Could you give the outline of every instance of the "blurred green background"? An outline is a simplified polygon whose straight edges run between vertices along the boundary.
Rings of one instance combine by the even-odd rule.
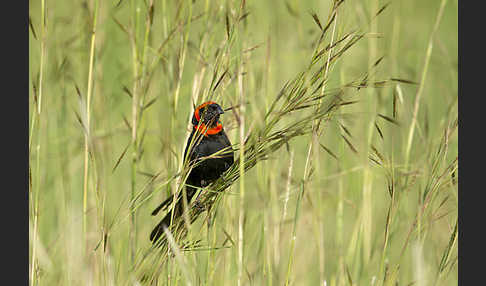
[[[29,199],[30,281],[35,285],[145,285],[136,274],[136,262],[150,246],[148,234],[162,216],[152,217],[150,213],[174,186],[175,182],[164,183],[179,171],[193,106],[203,102],[209,96],[226,108],[241,103],[237,73],[243,73],[241,85],[246,103],[246,131],[262,120],[262,116],[285,83],[304,70],[310,62],[319,30],[312,13],[325,25],[333,5],[333,1],[184,1],[150,0],[94,1],[42,1],[29,1],[29,114],[30,186]],[[245,174],[243,242],[243,274],[238,273],[239,251],[237,246],[240,208],[239,184],[234,185],[224,196],[211,231],[201,226],[190,235],[207,249],[183,252],[183,262],[172,259],[160,272],[159,285],[423,285],[457,285],[457,128],[458,1],[343,1],[338,9],[335,29],[328,31],[337,38],[351,31],[364,31],[368,34],[330,69],[329,88],[338,87],[361,76],[383,55],[383,59],[370,75],[377,79],[399,78],[416,82],[412,84],[400,82],[381,88],[356,91],[358,103],[343,110],[342,119],[327,123],[318,139],[335,157],[320,146],[313,150],[312,175],[308,179],[294,230],[297,197],[303,178],[311,137],[299,137]],[[232,143],[239,143],[238,121],[231,110],[221,118]],[[130,199],[139,192],[153,193],[131,216]],[[209,90],[211,80],[217,79],[226,69],[229,73],[213,95]],[[380,166],[369,159],[381,157],[384,164]],[[356,149],[356,154],[343,139],[342,133]],[[136,135],[131,132],[136,109]],[[389,192],[391,177],[394,195]]]

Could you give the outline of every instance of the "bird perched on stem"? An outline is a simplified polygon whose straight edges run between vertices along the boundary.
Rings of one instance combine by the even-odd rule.
[[[212,101],[208,101],[198,106],[194,111],[192,119],[192,131],[187,141],[184,153],[184,160],[187,161],[192,168],[186,180],[186,195],[187,203],[189,203],[199,188],[205,187],[220,177],[222,173],[228,169],[233,164],[234,160],[233,149],[220,121],[220,115],[224,113],[220,105]],[[181,216],[184,210],[184,206],[182,196],[183,192],[179,192],[174,208],[170,210],[153,230],[150,235],[150,239],[152,243],[156,243],[164,232],[164,228],[168,228],[175,219]],[[152,213],[154,217],[161,209],[169,207],[173,204],[174,195],[172,195],[162,202]]]

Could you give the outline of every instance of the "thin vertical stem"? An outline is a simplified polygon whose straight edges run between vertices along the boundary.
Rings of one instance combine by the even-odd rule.
[[[410,126],[405,155],[405,167],[408,168],[409,158],[412,143],[420,104],[420,100],[422,96],[424,88],[429,64],[433,48],[433,42],[435,34],[438,29],[447,0],[442,0],[441,3],[433,30],[430,36],[426,53],[425,62],[422,72],[421,80],[419,86],[415,99],[411,125]],[[417,236],[419,243],[422,237],[422,218],[423,212],[419,207],[417,214]],[[420,191],[420,203],[423,199],[421,192]],[[419,245],[418,250],[422,251],[422,245]]]
[[[239,187],[240,193],[239,217],[238,238],[238,286],[242,285],[241,281],[243,269],[243,241],[244,237],[243,234],[244,212],[245,185],[245,179],[244,166],[245,160],[244,156],[245,146],[244,142],[245,126],[245,97],[243,92],[242,71],[242,66],[240,65],[238,73],[238,81],[239,95],[241,104],[240,111],[240,124],[239,128],[240,134],[240,141],[241,143],[239,153],[239,161],[240,183]]]
[[[285,285],[288,286],[290,281],[290,275],[293,262],[294,251],[296,238],[297,224],[299,218],[300,208],[302,197],[304,192],[305,184],[305,180],[301,185],[301,189],[298,195],[296,206],[295,214],[294,218],[292,234],[291,239],[290,251],[286,277],[286,281]]]
[[[33,243],[32,247],[32,251],[31,274],[31,285],[35,285],[36,262],[37,242],[38,222],[39,202],[38,204],[39,199],[40,181],[40,168],[39,164],[40,160],[40,144],[38,144],[36,150],[37,154],[36,155],[36,162],[37,160],[36,168],[36,172],[37,184],[36,191],[34,197],[34,208],[33,212],[34,218],[34,223],[32,237],[33,235],[32,243]]]
[[[314,144],[318,144],[319,140],[319,126],[320,128],[319,120],[313,120],[312,127],[311,142],[308,149],[304,171],[304,183],[307,183],[310,175],[309,172],[313,157],[311,154],[316,152]],[[320,283],[324,283],[324,262],[325,258],[324,250],[324,246],[323,239],[324,241],[323,227],[321,222],[319,222],[319,217],[317,214],[318,240],[319,266]],[[330,61],[334,48],[331,48],[328,53],[323,74],[324,83],[321,88],[321,96],[324,95],[325,89],[328,85],[326,83],[330,67]],[[337,9],[333,3],[332,11],[335,15],[331,36],[330,42],[329,46],[333,46],[336,32],[337,18]],[[321,193],[319,192],[317,194],[318,208],[319,212],[321,209]],[[322,98],[321,98],[316,108],[316,112],[322,102]],[[318,165],[318,162],[315,164]],[[316,171],[319,173],[319,170]]]
[[[90,53],[88,73],[87,93],[86,106],[86,122],[84,138],[84,168],[83,191],[83,232],[86,236],[87,228],[87,195],[88,189],[89,151],[90,127],[90,111],[92,94],[93,76],[93,66],[95,54],[96,26],[97,22],[97,18],[99,2],[95,0],[95,8],[94,13],[93,24],[91,34]]]
[[[420,81],[419,86],[415,99],[411,125],[410,126],[407,142],[405,156],[405,166],[408,167],[409,157],[414,135],[415,127],[417,120],[418,113],[420,105],[420,101],[423,93],[429,64],[433,48],[433,42],[435,34],[438,29],[443,13],[445,5],[448,0],[442,0],[433,30],[430,36],[426,52],[425,62]]]
[[[39,85],[38,83],[39,93],[37,111],[37,112],[40,116],[42,103],[43,77],[43,71],[45,51],[45,24],[46,20],[45,15],[45,0],[41,0],[41,41],[40,43],[41,47],[40,64]]]
[[[294,151],[290,151],[290,155],[289,164],[287,181],[286,188],[286,193],[284,201],[283,213],[281,223],[282,221],[281,226],[286,219],[287,208],[288,202],[290,195],[291,181],[292,173],[294,158]]]
[[[366,101],[366,108],[369,112],[364,122],[366,133],[366,140],[361,159],[362,159],[363,169],[362,196],[362,201],[361,214],[362,218],[361,222],[363,265],[367,264],[371,256],[372,222],[372,196],[373,174],[368,161],[368,151],[372,143],[375,129],[375,123],[376,103],[374,91],[373,89],[368,89],[368,98]],[[368,69],[371,70],[376,60],[378,47],[377,46],[377,38],[370,38],[368,44]],[[378,28],[378,19],[374,18],[370,24],[370,33],[376,33]],[[379,9],[378,0],[371,0],[371,10],[374,14]],[[372,83],[374,80],[374,73],[370,73],[369,79]]]
[[[33,195],[33,205],[32,210],[33,216],[32,245],[31,268],[30,279],[31,285],[36,285],[36,280],[35,273],[36,275],[37,246],[37,242],[39,207],[39,196],[41,179],[40,178],[40,155],[41,145],[40,143],[41,139],[38,132],[37,137],[36,156],[36,183],[35,192]],[[38,78],[38,97],[36,110],[37,114],[33,111],[32,124],[30,135],[32,139],[36,118],[38,122],[38,131],[40,127],[43,88],[44,70],[44,65],[46,49],[46,23],[45,0],[41,0],[41,30],[40,53],[39,80]],[[30,142],[29,144],[29,151],[30,149]]]
[[[131,137],[131,146],[130,185],[130,200],[133,201],[135,195],[137,160],[137,115],[138,117],[137,111],[139,99],[139,84],[140,80],[139,69],[139,64],[137,42],[138,20],[139,18],[140,8],[134,6],[134,0],[129,3],[133,12],[135,8],[135,14],[132,14],[131,40],[132,52],[133,85],[132,90],[132,105],[131,112],[132,116]],[[135,241],[136,233],[135,208],[134,210],[133,203],[130,208],[129,240],[129,251],[130,261],[134,260]]]

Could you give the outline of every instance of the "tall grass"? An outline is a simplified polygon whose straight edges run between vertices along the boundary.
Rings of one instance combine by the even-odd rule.
[[[450,1],[409,1],[405,2],[357,1],[143,1],[123,0],[115,3],[94,0],[77,3],[57,1],[30,1],[30,59],[29,195],[30,285],[457,285],[457,3]],[[201,192],[200,202],[169,228],[162,247],[152,248],[148,236],[163,214],[152,218],[151,212],[166,196],[182,191],[188,169],[183,154],[194,106],[211,98],[227,109],[221,120],[234,146],[236,163],[222,178]]]

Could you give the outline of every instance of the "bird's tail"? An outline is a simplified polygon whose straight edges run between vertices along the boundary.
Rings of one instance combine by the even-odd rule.
[[[164,232],[164,228],[168,228],[170,224],[172,216],[172,211],[171,209],[157,225],[152,231],[150,235],[150,239],[152,243],[156,243]],[[178,202],[177,202],[175,207],[174,209],[175,211],[173,217],[174,222],[182,213],[182,206],[180,201]]]
[[[156,243],[164,232],[164,228],[168,228],[170,224],[172,217],[174,221],[183,214],[183,200],[181,199],[182,195],[179,195],[177,200],[173,209],[168,212],[152,231],[150,235],[150,239],[152,243]],[[172,195],[159,205],[152,213],[153,216],[157,214],[163,208],[172,204],[174,195]],[[191,187],[187,187],[186,192],[187,196],[187,200],[189,203],[197,190]],[[173,211],[175,213],[172,215]]]

